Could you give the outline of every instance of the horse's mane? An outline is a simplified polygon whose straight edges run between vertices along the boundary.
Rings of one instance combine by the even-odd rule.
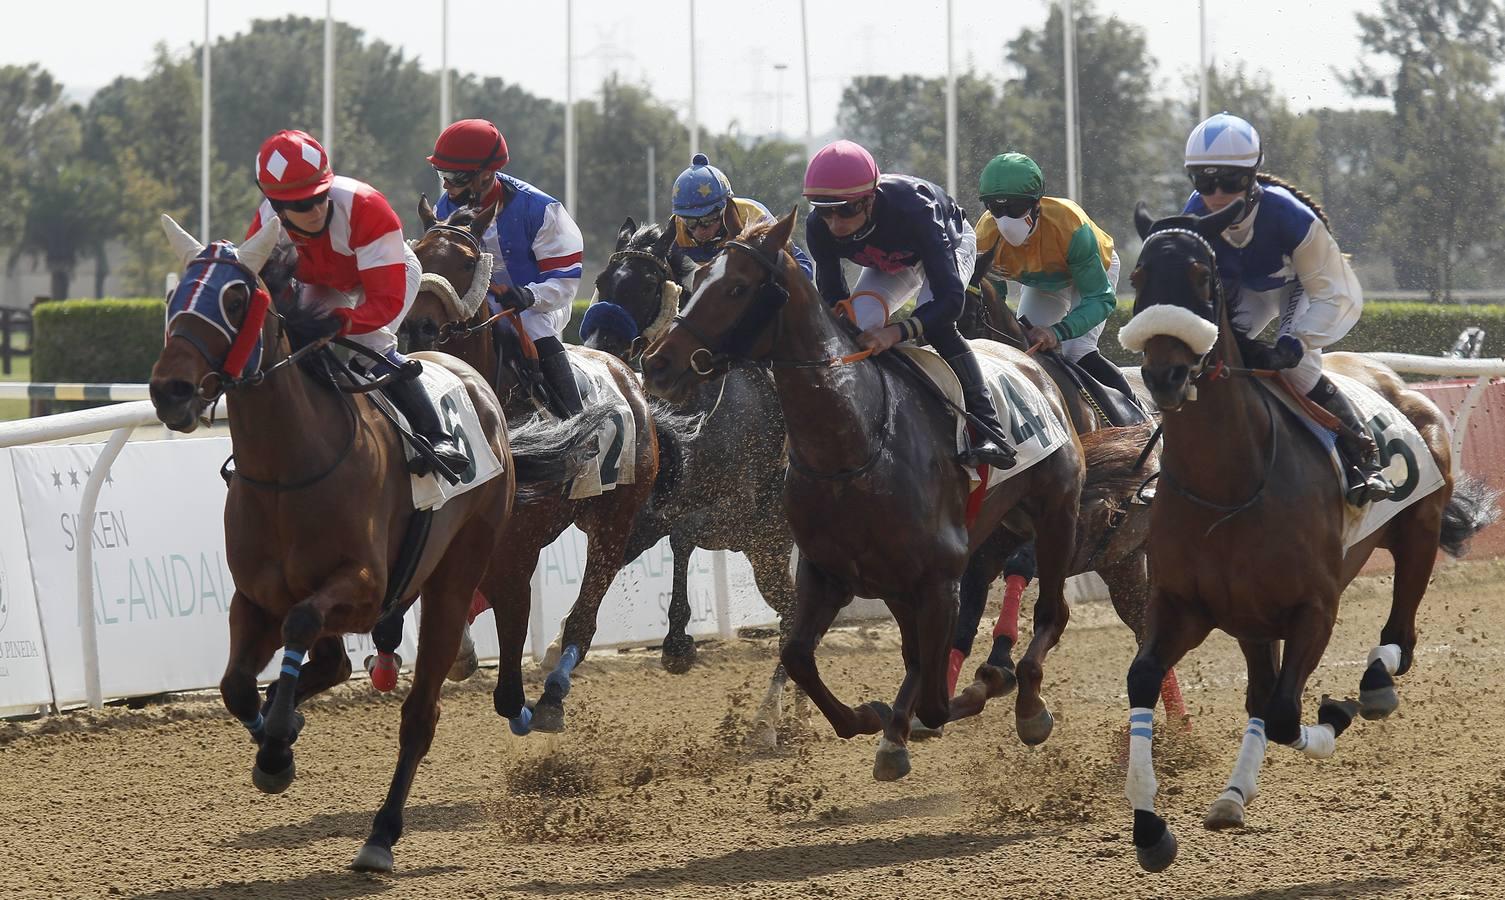
[[[1332,228],[1329,220],[1324,210],[1317,200],[1291,183],[1275,175],[1265,172],[1258,172],[1255,179],[1262,185],[1271,185],[1283,188],[1289,192],[1299,201],[1312,211],[1325,227]]]
[[[1143,468],[1136,470],[1134,466],[1154,430],[1150,423],[1126,427],[1106,428],[1080,435],[1085,457],[1089,461],[1080,504],[1085,508],[1097,501],[1121,505],[1128,502],[1132,495],[1146,479],[1159,468],[1153,454]]]
[[[655,245],[662,241],[668,232],[665,227],[655,223],[644,223],[628,239],[623,249],[651,252]],[[676,242],[670,241],[667,256],[667,261],[676,278],[681,284],[685,284],[697,267],[696,263],[685,254]]]

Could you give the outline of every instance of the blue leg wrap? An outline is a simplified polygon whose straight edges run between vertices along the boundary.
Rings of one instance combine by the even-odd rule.
[[[556,694],[561,700],[569,693],[571,686],[571,673],[579,661],[581,655],[577,646],[572,644],[564,648],[556,667],[546,679],[545,688],[547,693]]]
[[[531,731],[531,724],[533,716],[532,710],[525,706],[520,711],[519,715],[515,717],[509,718],[509,729],[512,734],[519,736],[527,736]]]

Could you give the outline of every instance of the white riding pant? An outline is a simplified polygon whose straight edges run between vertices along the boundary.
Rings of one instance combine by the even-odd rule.
[[[852,305],[858,327],[865,332],[886,323],[891,315],[912,298],[916,298],[916,307],[934,300],[932,288],[925,276],[922,263],[892,272],[866,267],[856,281],[852,294]],[[955,249],[955,257],[959,276],[964,285],[970,280],[976,264],[977,244],[975,232],[971,224],[966,221]]]
[[[1231,322],[1238,332],[1252,337],[1258,335],[1278,316],[1281,320],[1277,335],[1292,334],[1300,339],[1305,349],[1299,364],[1285,371],[1284,376],[1293,386],[1304,394],[1315,387],[1322,374],[1322,348],[1341,339],[1358,319],[1362,306],[1362,297],[1353,295],[1345,295],[1353,309],[1338,319],[1330,330],[1315,327],[1306,314],[1311,302],[1297,281],[1293,281],[1276,289],[1259,292],[1240,288],[1231,300]]]
[[[1072,284],[1058,290],[1046,290],[1021,284],[1018,316],[1028,319],[1031,325],[1038,327],[1048,327],[1058,323],[1080,304],[1081,295],[1076,285]],[[1061,342],[1060,351],[1068,360],[1075,362],[1098,349],[1099,340],[1106,324],[1106,320],[1080,336]],[[1120,270],[1120,259],[1114,250],[1107,273],[1110,290],[1116,292]]]
[[[405,246],[405,293],[402,306],[393,319],[383,327],[366,333],[347,335],[346,339],[381,355],[387,355],[397,344],[396,328],[405,318],[412,306],[418,293],[422,274],[421,265],[411,249]],[[356,308],[365,301],[364,289],[358,287],[348,292],[321,285],[302,285],[299,297],[299,308],[324,316],[335,308]]]

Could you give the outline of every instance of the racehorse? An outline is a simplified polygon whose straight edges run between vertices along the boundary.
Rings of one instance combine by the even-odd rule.
[[[695,547],[745,552],[761,596],[780,615],[780,647],[785,641],[795,602],[789,563],[794,541],[781,505],[785,463],[783,417],[770,375],[752,367],[737,367],[696,385],[678,411],[702,421],[692,440],[680,440],[670,433],[660,434],[661,468],[654,496],[640,517],[632,547],[648,548],[668,534],[674,561],[674,582],[662,659],[667,671],[687,672],[694,657],[694,640],[685,632],[691,612],[688,594],[688,564]],[[581,325],[584,345],[612,352],[630,364],[667,329],[678,310],[681,290],[688,290],[697,265],[673,244],[674,231],[650,224],[639,228],[629,217],[620,230],[615,250],[596,282],[596,296]],[[753,721],[748,743],[766,749],[775,745],[786,673],[779,663]],[[734,204],[726,204],[727,234],[738,234],[743,229]]]
[[[571,689],[572,671],[590,650],[602,598],[621,567],[640,552],[627,553],[634,522],[653,489],[659,456],[654,419],[636,374],[612,355],[572,346],[571,355],[604,366],[626,402],[637,439],[632,459],[619,460],[621,430],[628,417],[615,411],[618,441],[602,449],[603,472],[631,465],[635,480],[589,497],[574,500],[560,492],[538,492],[518,501],[493,566],[502,571],[498,595],[491,596],[502,659],[494,698],[495,708],[519,735],[533,729],[556,733],[564,730],[564,699]],[[506,329],[505,346],[498,348],[486,304],[479,303],[473,316],[460,321],[453,300],[486,289],[487,281],[477,281],[477,266],[490,265],[489,253],[484,261],[481,240],[497,209],[459,209],[443,222],[438,222],[426,196],[417,207],[426,232],[412,245],[424,271],[421,289],[400,330],[408,348],[442,348],[474,366],[497,390],[509,422],[536,413],[534,396],[518,367],[525,353],[517,329]],[[579,594],[564,624],[559,656],[535,705],[525,706],[520,663],[528,627],[531,579],[541,551],[573,522],[587,535],[588,551]]]
[[[688,305],[644,359],[645,381],[655,395],[681,397],[695,382],[740,359],[771,365],[787,428],[789,466],[784,487],[784,506],[800,553],[796,582],[797,603],[781,662],[842,737],[883,731],[873,772],[879,780],[895,780],[910,771],[907,744],[913,714],[932,729],[949,719],[946,663],[960,580],[971,553],[1005,522],[1033,534],[1039,547],[1041,588],[1031,645],[1017,666],[1016,722],[1020,739],[1032,745],[1047,739],[1054,720],[1040,695],[1044,656],[1057,642],[1069,616],[1062,590],[1075,540],[1077,504],[1083,477],[1083,455],[1054,384],[1028,356],[995,343],[978,342],[976,351],[1017,367],[1048,406],[1045,413],[1065,436],[1038,462],[1002,481],[968,517],[969,475],[957,462],[957,421],[908,370],[886,356],[844,365],[860,356],[853,331],[836,318],[786,251],[795,223],[794,210],[776,222],[757,224],[741,232],[711,264]],[[884,599],[901,628],[905,675],[892,708],[878,701],[853,708],[832,695],[815,667],[814,650],[838,613],[857,594]]]
[[[1153,709],[1165,672],[1217,627],[1237,639],[1247,663],[1246,709],[1250,717],[1233,774],[1203,823],[1211,829],[1241,826],[1269,739],[1323,759],[1357,712],[1370,719],[1385,717],[1399,705],[1393,677],[1410,669],[1417,638],[1415,618],[1440,547],[1456,557],[1467,538],[1497,516],[1492,492],[1466,475],[1454,482],[1447,424],[1438,408],[1385,367],[1348,353],[1324,354],[1324,366],[1373,391],[1395,409],[1369,420],[1385,456],[1407,463],[1399,501],[1414,491],[1418,497],[1373,532],[1344,549],[1347,509],[1338,472],[1324,445],[1252,376],[1273,374],[1245,369],[1210,239],[1224,230],[1243,209],[1242,201],[1207,217],[1179,216],[1153,221],[1142,203],[1134,216],[1144,244],[1132,281],[1136,291],[1133,320],[1119,334],[1124,347],[1143,354],[1143,379],[1163,417],[1164,446],[1159,491],[1151,509],[1149,548],[1152,565],[1146,634],[1128,673],[1130,744],[1127,796],[1134,812],[1133,838],[1141,867],[1161,871],[1176,858],[1177,840],[1154,810],[1156,788],[1151,749]],[[1301,724],[1301,694],[1329,642],[1342,591],[1377,546],[1389,550],[1394,560],[1392,608],[1360,681],[1359,701],[1322,699],[1316,725]],[[1429,454],[1439,471],[1435,489],[1423,494],[1419,458]],[[1414,425],[1424,446],[1418,453],[1394,433],[1401,428],[1400,415]]]
[[[1078,523],[1077,551],[1070,570],[1073,575],[1095,570],[1103,579],[1118,617],[1142,640],[1148,588],[1147,558],[1144,548],[1148,533],[1148,506],[1140,500],[1141,487],[1158,469],[1158,453],[1151,448],[1142,458],[1139,448],[1151,437],[1148,426],[1137,428],[1138,436],[1086,437],[1112,425],[1102,404],[1080,386],[1080,374],[1068,371],[1061,354],[1046,351],[1035,357],[1060,390],[1078,434],[1082,436],[1089,460]],[[986,604],[989,587],[1000,574],[1022,577],[1018,591],[1032,578],[1035,565],[1033,547],[1010,548],[1004,541],[980,550],[962,583],[955,651],[969,656]],[[998,246],[978,258],[957,327],[967,339],[996,340],[1025,351],[1030,347],[1024,328],[987,276]],[[1011,655],[1017,632],[1018,603],[1006,596],[985,666],[953,702],[953,715],[960,718],[979,711],[988,694],[1011,689],[1014,676]],[[1189,723],[1174,669],[1168,670],[1162,692],[1170,720]]]
[[[348,678],[351,668],[341,635],[372,631],[379,623],[396,621],[422,590],[420,645],[411,691],[403,703],[398,762],[388,793],[353,868],[390,871],[411,781],[435,734],[440,688],[459,646],[467,610],[507,523],[518,471],[567,475],[566,458],[580,441],[566,429],[539,427],[514,431],[510,437],[491,388],[468,365],[440,353],[414,357],[459,379],[478,419],[482,433],[461,434],[472,457],[471,479],[482,441],[502,464],[502,474],[449,499],[429,519],[427,539],[416,559],[401,553],[415,509],[402,441],[368,397],[344,394],[312,365],[322,340],[294,349],[289,336],[308,324],[299,320],[294,292],[264,283],[257,274],[278,240],[281,225],[276,218],[239,248],[225,241],[204,248],[164,215],[164,227],[186,270],[170,301],[167,340],[151,374],[150,393],[159,419],[173,431],[192,432],[207,406],[226,394],[235,468],[229,480],[225,517],[226,556],[236,586],[229,610],[230,655],[220,688],[225,708],[248,728],[258,747],[251,780],[267,794],[286,791],[295,775],[292,747],[305,720],[298,703]],[[260,703],[256,679],[282,645],[282,672]],[[393,568],[401,558],[412,564],[405,588]]]

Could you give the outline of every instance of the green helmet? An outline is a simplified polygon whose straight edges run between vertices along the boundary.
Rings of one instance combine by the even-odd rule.
[[[1009,152],[994,157],[983,169],[980,180],[979,195],[982,199],[1003,196],[1030,197],[1038,199],[1043,193],[1043,177],[1040,169],[1034,161],[1021,153]]]

